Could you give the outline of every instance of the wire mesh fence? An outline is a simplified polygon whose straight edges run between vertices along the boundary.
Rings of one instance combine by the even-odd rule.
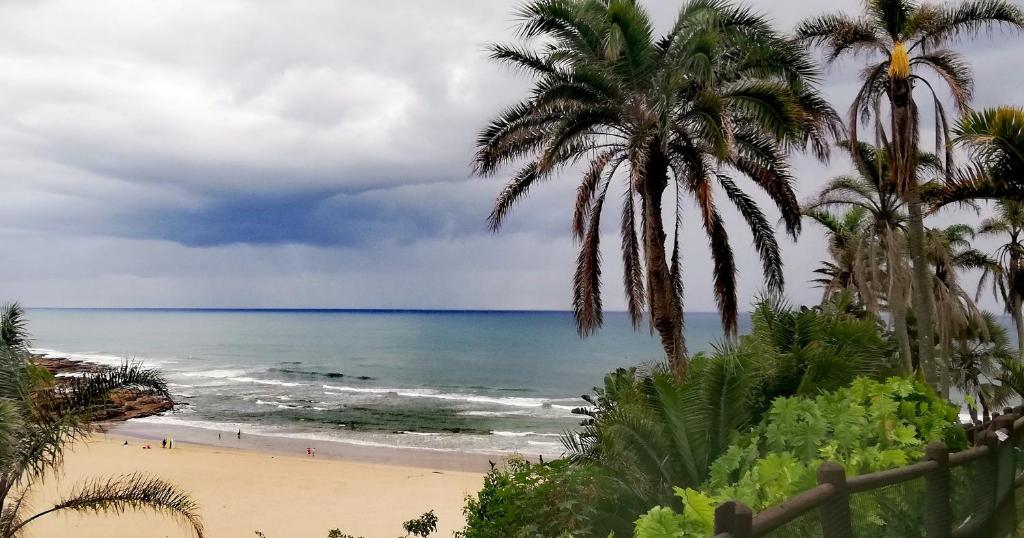
[[[909,537],[923,536],[924,520],[925,486],[923,478],[918,478],[854,494],[850,496],[853,535],[858,538],[886,538],[894,536]]]

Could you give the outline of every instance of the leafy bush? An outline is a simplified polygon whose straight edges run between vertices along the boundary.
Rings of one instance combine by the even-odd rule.
[[[438,519],[432,509],[422,515],[418,518],[407,521],[403,523],[403,528],[408,535],[425,537],[436,531]]]
[[[598,485],[597,474],[588,466],[576,465],[564,460],[533,464],[518,456],[508,458],[503,467],[492,465],[492,469],[485,475],[483,488],[474,496],[467,496],[464,511],[467,526],[456,535],[465,538],[522,537],[557,537],[569,535],[591,535],[592,519],[598,515],[598,509],[591,500],[595,498]]]
[[[849,294],[841,293],[833,296],[821,306],[794,308],[781,298],[773,295],[762,298],[751,313],[752,331],[740,338],[739,344],[721,351],[742,357],[749,366],[751,389],[748,399],[753,417],[757,422],[776,398],[797,395],[810,396],[848,386],[856,377],[884,378],[894,373],[894,346],[880,319],[852,302]]]
[[[954,406],[940,399],[921,381],[896,377],[883,383],[863,378],[855,380],[851,386],[813,398],[785,397],[776,399],[759,425],[741,438],[711,465],[710,477],[702,492],[678,489],[677,494],[683,502],[683,513],[669,513],[661,505],[647,512],[637,520],[635,535],[641,538],[668,536],[710,536],[712,529],[704,515],[713,503],[730,499],[739,500],[756,511],[765,509],[816,485],[816,469],[825,461],[835,461],[844,466],[850,476],[901,466],[920,460],[928,443],[943,440],[952,452],[966,448],[967,440]],[[854,506],[861,518],[873,522],[879,530],[890,522],[915,519],[919,514],[904,513],[897,499],[888,499],[881,493]],[[676,533],[657,534],[663,528]]]

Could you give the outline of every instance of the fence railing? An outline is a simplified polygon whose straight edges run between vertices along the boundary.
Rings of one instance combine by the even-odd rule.
[[[1024,484],[1024,410],[1024,406],[1006,409],[987,423],[967,431],[974,447],[951,454],[943,443],[933,443],[926,447],[924,460],[915,464],[848,478],[843,467],[835,462],[822,463],[817,472],[817,486],[756,514],[741,502],[731,501],[720,504],[714,513],[715,538],[796,537],[849,538],[867,536],[923,536],[929,538],[1002,537],[1015,535],[1017,523],[1017,488]]]

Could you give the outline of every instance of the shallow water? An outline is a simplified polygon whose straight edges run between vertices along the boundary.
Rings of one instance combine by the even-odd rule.
[[[603,374],[618,367],[659,360],[659,341],[646,330],[633,331],[624,313],[606,313],[605,327],[594,336],[580,340],[570,313],[562,312],[337,311],[31,309],[28,314],[35,347],[39,352],[112,364],[131,358],[164,371],[177,400],[187,404],[174,414],[144,419],[147,423],[196,426],[226,432],[244,430],[283,437],[339,440],[363,444],[475,451],[561,452],[558,435],[579,423],[571,409],[586,404],[578,397],[601,382]],[[690,351],[706,349],[722,335],[717,314],[688,313],[686,331]]]

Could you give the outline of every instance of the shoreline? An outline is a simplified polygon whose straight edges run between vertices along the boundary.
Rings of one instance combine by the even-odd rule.
[[[307,448],[314,448],[318,459],[367,464],[474,473],[482,474],[489,470],[492,463],[499,464],[514,453],[485,453],[469,452],[456,449],[437,449],[364,444],[332,439],[314,439],[276,435],[266,435],[242,431],[241,439],[237,438],[235,433],[178,424],[171,425],[128,420],[116,422],[99,424],[95,435],[111,440],[127,440],[144,441],[158,446],[162,439],[170,437],[176,442],[205,448],[236,450],[276,456],[305,457]],[[541,455],[546,459],[555,459],[547,454],[519,454],[532,461]]]

